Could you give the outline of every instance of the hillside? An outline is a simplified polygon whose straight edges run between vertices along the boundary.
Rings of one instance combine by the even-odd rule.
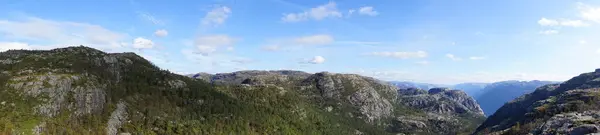
[[[563,83],[546,85],[538,88],[532,93],[524,95],[505,104],[492,115],[478,128],[475,134],[505,134],[509,135],[516,134],[581,134],[596,133],[600,132],[600,112],[596,111],[600,108],[600,69],[596,69],[596,72],[585,73],[575,77]]]
[[[539,81],[536,80],[532,81],[506,81],[496,82],[488,85],[480,91],[483,93],[476,98],[476,99],[479,104],[482,108],[487,117],[492,114],[505,103],[510,101],[522,95],[533,92],[537,88],[544,85],[556,83],[557,82],[545,81]]]
[[[71,47],[42,51],[14,50],[0,53],[0,130],[0,134],[116,134],[121,133],[144,134],[345,134],[394,134],[398,133],[413,134],[467,134],[473,131],[475,127],[462,125],[478,125],[484,118],[477,104],[463,92],[443,89],[433,89],[428,92],[408,94],[387,83],[368,77],[350,74],[338,74],[325,72],[310,74],[298,71],[244,71],[214,75],[206,74],[198,75],[199,79],[178,75],[161,69],[134,53],[117,53],[111,54],[86,47]]]
[[[370,124],[377,125],[392,133],[444,134],[468,134],[484,119],[483,113],[475,100],[466,95],[463,91],[444,89],[432,89],[430,93],[424,90],[418,89],[398,89],[393,85],[368,77],[351,74],[339,74],[324,72],[313,74],[297,71],[282,70],[278,71],[241,71],[230,73],[221,73],[214,75],[202,73],[189,76],[202,80],[210,80],[209,82],[216,85],[223,84],[237,84],[247,86],[269,86],[276,87],[287,90],[300,90],[300,95],[315,104],[319,105],[324,109],[347,118],[358,118]],[[208,79],[202,76],[210,76]]]

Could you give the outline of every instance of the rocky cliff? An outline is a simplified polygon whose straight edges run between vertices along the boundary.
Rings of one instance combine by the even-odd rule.
[[[398,104],[413,109],[418,110],[416,114],[409,117],[401,116],[394,120],[393,125],[398,126],[398,127],[391,126],[393,130],[405,130],[407,129],[402,127],[412,127],[420,131],[420,133],[447,134],[467,134],[471,131],[485,119],[483,112],[475,100],[462,91],[458,90],[451,90],[447,88],[433,88],[428,91],[414,88],[407,89],[402,89],[398,90],[399,94],[398,100]]]
[[[543,86],[538,88],[533,92],[522,96],[514,100],[507,103],[492,115],[476,130],[475,134],[570,134],[580,134],[597,133],[600,125],[596,110],[600,109],[600,68],[593,72],[585,73],[571,79],[563,83]]]
[[[483,116],[483,112],[482,110],[473,98],[469,97],[465,92],[458,90],[451,90],[447,88],[433,88],[426,92],[409,92],[411,93],[401,92],[402,93],[411,95],[401,95],[399,99],[399,103],[412,107],[421,109],[425,111],[440,114],[451,114],[449,115],[458,114],[464,114],[471,113],[468,115]],[[401,91],[415,91],[408,89],[406,90],[398,90]]]

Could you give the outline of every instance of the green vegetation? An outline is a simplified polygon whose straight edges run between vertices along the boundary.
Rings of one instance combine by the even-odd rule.
[[[276,78],[266,78],[272,80],[279,85],[225,85],[213,86],[205,82],[174,74],[158,68],[142,58],[132,53],[116,54],[107,54],[90,48],[80,47],[71,47],[46,51],[11,51],[0,53],[0,60],[10,59],[17,62],[10,64],[0,64],[0,98],[0,134],[31,134],[38,132],[45,134],[107,134],[107,127],[118,127],[115,131],[142,134],[264,134],[353,134],[358,133],[383,135],[392,133],[385,131],[393,119],[392,117],[369,123],[365,121],[358,107],[349,104],[345,98],[322,98],[317,88],[300,88],[298,83],[307,83],[297,78],[287,78],[294,81],[278,82]],[[396,105],[394,112],[395,116],[427,117],[424,111],[406,106]],[[353,80],[342,78],[344,90],[340,93],[343,97],[350,95],[360,89],[351,84]],[[127,119],[119,119],[115,117],[121,105],[125,105],[125,111],[121,116]],[[59,81],[40,80],[39,77],[57,77]],[[394,100],[394,93],[382,93],[385,98]],[[14,84],[27,84],[27,88],[15,88]],[[39,112],[44,109],[50,112],[58,110],[50,115]],[[108,125],[116,120],[122,125]],[[38,94],[32,94],[33,90]]]
[[[106,134],[106,127],[111,115],[120,101],[126,103],[128,118],[117,131],[124,132],[147,134],[352,134],[357,130],[371,134],[387,134],[383,130],[365,123],[360,119],[349,119],[341,115],[327,112],[312,101],[291,90],[284,90],[273,87],[251,87],[233,86],[213,87],[204,82],[173,74],[168,71],[161,70],[136,55],[121,54],[118,56],[101,53],[89,48],[83,49],[79,48],[72,50],[65,49],[49,51],[12,51],[0,55],[0,59],[9,59],[22,61],[14,64],[0,64],[1,71],[8,71],[10,74],[0,74],[0,98],[4,104],[0,109],[0,134],[7,134],[18,133],[31,134],[36,126],[43,125],[43,134]],[[87,114],[75,114],[75,107],[67,107],[77,104],[76,92],[70,91],[65,93],[66,103],[56,116],[48,117],[37,113],[36,107],[45,104],[44,96],[32,96],[27,94],[22,90],[12,90],[7,84],[15,76],[45,75],[49,72],[56,74],[67,74],[80,77],[69,86],[74,88],[100,84],[106,93],[106,100],[102,104],[103,110]],[[169,81],[185,81],[185,86],[178,88],[169,85]],[[103,56],[113,56],[117,59],[116,63],[106,63]],[[50,88],[54,85],[49,82],[42,82],[42,88]],[[32,82],[36,80],[21,80],[25,82]],[[23,72],[31,69],[31,73]],[[131,60],[131,65],[125,62]]]

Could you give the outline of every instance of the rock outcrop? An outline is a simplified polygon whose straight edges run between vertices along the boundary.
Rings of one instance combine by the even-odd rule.
[[[427,93],[417,90],[413,89],[399,90],[403,94],[407,95],[400,95],[398,99],[400,104],[424,110],[428,112],[440,114],[470,114],[474,115],[483,116],[483,112],[475,100],[462,91],[458,90],[451,90],[447,88],[432,88]]]
[[[322,98],[340,101],[343,103],[348,103],[353,106],[359,108],[360,113],[366,117],[366,121],[372,123],[379,119],[391,116],[393,111],[392,103],[393,103],[397,96],[396,89],[395,87],[384,83],[375,79],[352,74],[336,74],[325,72],[317,73],[309,77],[301,84],[303,89],[310,90],[316,90],[315,93],[319,94]]]

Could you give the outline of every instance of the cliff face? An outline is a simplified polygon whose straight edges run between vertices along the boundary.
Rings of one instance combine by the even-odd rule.
[[[399,103],[412,107],[421,109],[430,112],[440,114],[467,114],[471,115],[482,116],[483,114],[481,109],[474,99],[468,96],[465,92],[458,90],[452,90],[445,88],[433,88],[427,93],[422,92],[418,93],[411,92],[411,95],[401,95],[399,99]],[[412,91],[410,90],[399,90],[402,91]]]
[[[322,73],[317,73],[309,77],[301,83],[301,89],[311,91],[323,98],[319,100],[331,100],[350,105],[358,108],[360,114],[364,115],[366,121],[372,123],[383,118],[391,116],[393,111],[392,103],[396,100],[397,94],[394,86],[389,85],[375,79],[351,74],[334,74],[326,72],[320,72]],[[335,108],[343,108],[342,106],[338,106]]]
[[[529,133],[536,134],[578,134],[597,133],[598,121],[595,110],[600,109],[600,90],[600,70],[596,70],[595,72],[585,73],[571,79],[563,83],[543,86],[536,89],[533,93],[527,94],[507,103],[491,116],[477,129],[476,134],[484,134],[488,133],[499,134],[525,134]]]

